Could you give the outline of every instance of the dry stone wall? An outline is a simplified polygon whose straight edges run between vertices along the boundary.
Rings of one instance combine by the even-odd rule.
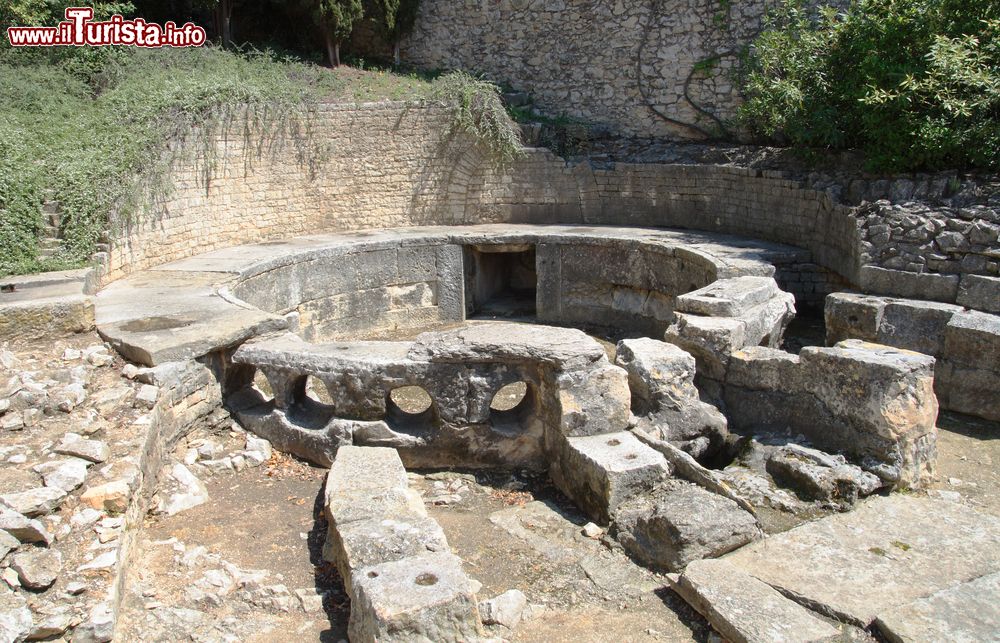
[[[760,0],[730,3],[713,0],[486,0],[424,0],[412,33],[402,44],[402,58],[408,63],[430,69],[449,68],[471,70],[531,94],[540,110],[552,116],[564,115],[603,126],[615,134],[701,139],[718,125],[707,113],[723,118],[731,116],[740,97],[732,79],[738,51],[758,30],[767,2]],[[384,56],[385,47],[358,36],[353,48]]]

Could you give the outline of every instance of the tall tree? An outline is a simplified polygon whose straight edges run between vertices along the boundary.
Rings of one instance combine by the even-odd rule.
[[[343,40],[350,36],[353,26],[364,15],[361,0],[318,0],[317,9],[318,18],[322,29],[330,65],[335,67],[340,65],[340,46]]]
[[[380,19],[386,37],[393,47],[393,59],[396,66],[400,65],[400,43],[403,37],[411,31],[415,22],[418,10],[419,0],[374,0],[380,12]]]

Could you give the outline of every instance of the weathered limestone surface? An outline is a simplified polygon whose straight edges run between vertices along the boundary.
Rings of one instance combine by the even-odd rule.
[[[932,478],[936,456],[936,422],[938,406],[933,390],[933,358],[885,346],[850,340],[831,348],[807,347],[797,356],[764,347],[749,348],[733,354],[724,387],[724,397],[731,428],[738,431],[769,430],[803,435],[819,449],[849,455],[889,484],[917,486]]]
[[[251,365],[265,373],[275,398],[270,403],[247,389],[253,370],[244,370],[234,389],[244,391],[244,406],[238,410],[242,421],[278,446],[315,461],[328,463],[340,445],[353,443],[397,447],[407,463],[414,466],[495,465],[538,467],[548,466],[544,454],[547,427],[556,433],[575,435],[624,430],[629,419],[629,399],[626,372],[609,364],[601,345],[578,330],[494,323],[420,335],[415,342],[373,342],[308,344],[291,335],[244,345],[233,354],[234,363]],[[402,386],[421,386],[431,397],[432,406],[420,416],[406,415],[391,402],[390,392]],[[497,414],[489,408],[494,396],[503,386],[524,381],[528,391],[516,413]],[[305,381],[310,376],[322,383],[333,405],[319,404],[305,394]]]
[[[694,357],[674,345],[647,338],[623,340],[617,344],[616,363],[628,372],[633,411],[640,419],[640,424],[648,426],[664,438],[696,457],[710,456],[720,448],[728,433],[726,417],[715,407],[700,400],[694,380],[696,366]]]
[[[565,113],[625,135],[651,137],[704,138],[698,130],[668,123],[646,108],[647,101],[671,118],[707,127],[708,123],[685,98],[685,80],[699,60],[720,53],[718,68],[694,75],[688,90],[696,102],[714,106],[720,118],[728,118],[738,103],[737,88],[726,76],[737,62],[734,56],[723,53],[739,49],[756,32],[766,5],[758,0],[731,8],[725,17],[726,29],[718,29],[717,7],[706,0],[688,0],[669,8],[601,0],[585,6],[517,2],[461,5],[436,0],[421,4],[413,31],[403,42],[402,55],[407,62],[430,69],[468,69],[532,94],[539,108],[554,116]],[[355,36],[354,46],[368,53],[381,55],[392,47],[366,29]],[[574,64],[560,62],[572,51]]]
[[[93,330],[95,324],[93,299],[84,293],[85,269],[1,278],[0,285],[5,289],[0,294],[0,336],[7,340],[16,340],[51,338]]]
[[[993,573],[940,591],[879,615],[875,622],[878,630],[892,643],[916,643],[920,641],[951,641],[957,643],[978,643],[984,641],[994,641],[1000,638],[1000,612],[996,609],[1000,596],[1000,573]]]
[[[628,431],[580,437],[567,437],[554,455],[550,469],[550,475],[557,486],[594,520],[605,524],[614,516],[620,505],[635,497],[650,493],[669,475],[670,470],[663,456],[641,442]]]
[[[330,528],[323,556],[337,565],[351,599],[349,633],[352,641],[468,640],[482,634],[477,600],[459,559],[451,554],[444,533],[434,520],[428,517],[419,495],[409,490],[405,469],[396,451],[388,448],[345,446],[339,450],[327,478],[325,508]]]
[[[678,345],[696,357],[700,374],[715,379],[723,379],[731,353],[745,347],[764,345],[775,347],[780,345],[785,328],[794,315],[794,296],[780,290],[774,280],[766,277],[745,276],[721,280],[677,298],[677,322],[669,327],[665,334],[665,341]]]
[[[984,312],[968,311],[959,306],[915,300],[904,300],[850,293],[838,293],[828,296],[825,311],[828,344],[851,338],[873,341],[935,356],[935,389],[942,408],[994,420],[1000,420],[1000,397],[996,393],[1000,388],[1000,316]]]
[[[875,475],[847,462],[843,455],[830,456],[821,452],[794,444],[789,444],[773,452],[766,462],[766,471],[779,485],[793,489],[800,495],[808,499],[833,502],[845,509],[851,508],[860,497],[866,497],[883,486],[882,480]]]
[[[774,264],[804,261],[809,253],[764,242],[749,242],[717,236],[652,229],[604,227],[600,229],[551,225],[477,225],[461,227],[426,227],[334,234],[224,249],[185,259],[114,283],[98,293],[96,317],[100,332],[129,358],[147,365],[191,357],[235,345],[255,335],[290,327],[311,341],[343,339],[463,320],[465,313],[462,246],[535,246],[538,250],[538,318],[559,323],[602,323],[660,333],[673,319],[673,299],[679,294],[708,284],[717,278],[744,275],[774,275]],[[613,257],[596,273],[585,249],[599,250]]]
[[[720,556],[762,537],[762,533],[754,516],[729,499],[682,480],[670,480],[653,492],[635,496],[619,506],[614,517],[615,536],[628,552],[644,563],[657,568],[672,571],[683,570],[691,561]]]
[[[869,498],[852,512],[829,516],[747,546],[725,557],[727,563],[824,613],[864,627],[876,618],[895,612],[913,601],[1000,570],[1000,523],[994,517],[978,513],[958,503],[904,495]]]
[[[713,628],[727,640],[736,643],[791,643],[839,640],[840,631],[768,585],[741,571],[724,560],[698,560],[690,563],[676,581],[671,580],[671,587],[710,622]]]
[[[449,553],[431,553],[363,568],[352,579],[352,606],[348,629],[350,640],[366,643],[425,641],[474,641],[484,636],[476,599],[469,579],[462,570],[460,559]]]

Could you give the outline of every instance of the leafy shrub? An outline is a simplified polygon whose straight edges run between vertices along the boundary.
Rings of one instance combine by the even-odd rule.
[[[236,55],[214,49],[129,51],[107,48],[97,55],[67,56],[58,50],[50,55],[28,50],[0,50],[0,93],[6,100],[0,115],[0,244],[9,250],[0,255],[0,275],[58,268],[85,263],[113,215],[119,226],[134,219],[147,188],[160,189],[170,157],[164,144],[200,125],[208,136],[214,127],[224,127],[236,109],[279,130],[302,104],[339,88],[337,77],[319,68],[275,59],[265,52]],[[41,206],[45,200],[58,200],[62,213],[62,250],[55,259],[43,264],[36,259],[37,237],[42,225]]]
[[[502,165],[523,155],[519,129],[508,112],[502,100],[500,88],[495,84],[460,71],[453,71],[442,76],[435,83],[435,96],[448,103],[456,105],[456,127],[479,139],[490,151],[498,163]]]
[[[773,14],[747,54],[744,88],[747,100],[738,113],[739,124],[756,136],[801,147],[852,148],[864,150],[871,169],[888,171],[951,168],[1000,168],[1000,4],[993,0],[855,0],[845,13],[828,8],[811,11],[803,0],[787,0]]]

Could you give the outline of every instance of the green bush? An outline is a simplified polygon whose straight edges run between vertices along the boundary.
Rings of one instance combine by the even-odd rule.
[[[504,165],[523,155],[519,126],[514,121],[504,105],[499,87],[495,84],[461,71],[453,71],[442,76],[434,82],[434,95],[444,102],[456,105],[455,128],[469,134],[484,144],[498,165]]]
[[[855,0],[845,13],[829,8],[810,11],[802,0],[787,0],[772,14],[747,54],[743,87],[747,100],[739,111],[738,124],[758,138],[806,148],[860,149],[865,153],[870,169],[887,171],[982,168],[1000,169],[1000,4],[993,0]]]
[[[280,132],[304,103],[342,88],[343,82],[322,68],[278,60],[263,52],[238,55],[209,48],[188,50],[80,50],[80,55],[0,48],[0,94],[6,98],[0,114],[0,247],[0,275],[61,268],[85,263],[108,224],[125,225],[137,215],[140,195],[168,188],[159,184],[171,159],[164,144],[200,125],[209,134],[213,127],[225,127],[234,110],[244,111]],[[42,226],[41,205],[46,200],[58,200],[62,214],[62,250],[54,259],[44,262],[37,260],[37,238]]]

